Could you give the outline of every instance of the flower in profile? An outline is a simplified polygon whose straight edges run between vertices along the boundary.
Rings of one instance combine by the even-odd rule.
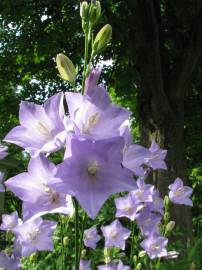
[[[125,249],[125,242],[128,238],[130,235],[131,231],[124,227],[122,225],[119,220],[115,219],[110,225],[100,227],[105,238],[105,247],[117,247],[123,250]]]
[[[92,227],[84,231],[84,244],[86,247],[90,247],[90,248],[94,249],[96,248],[96,244],[100,239],[101,237],[98,235],[97,230],[95,226]]]
[[[101,72],[101,69],[99,68],[94,68],[96,69],[91,69],[91,70],[88,76],[85,81],[85,94],[90,94],[88,95],[94,94],[91,92],[95,91],[99,91],[99,89],[94,89],[98,87],[97,86],[100,76]]]
[[[0,269],[11,270],[21,269],[19,267],[21,266],[20,261],[20,259],[18,258],[13,257],[15,256],[8,257],[4,252],[0,252]]]
[[[65,159],[58,167],[57,177],[61,179],[61,180],[54,184],[53,188],[59,192],[65,192],[70,195],[75,196],[82,207],[87,213],[90,218],[95,218],[101,207],[110,195],[116,193],[123,191],[128,191],[133,189],[136,187],[136,183],[133,178],[131,172],[121,166],[122,159],[123,137],[117,137],[110,139],[95,141],[84,139],[79,139],[75,137],[72,137],[70,142],[71,156]]]
[[[139,214],[136,219],[138,227],[140,230],[142,235],[146,235],[147,236],[154,232],[158,232],[159,231],[158,226],[162,218],[162,216],[151,212],[149,209],[145,208]]]
[[[193,203],[190,197],[193,191],[193,189],[188,186],[184,186],[183,183],[183,182],[180,178],[176,178],[176,179],[173,184],[169,185],[168,189],[169,188],[170,189],[169,194],[170,201],[176,204],[182,204],[186,205],[193,206]]]
[[[5,185],[23,201],[23,216],[24,220],[32,219],[43,215],[47,213],[55,213],[72,214],[73,210],[73,206],[71,198],[66,194],[57,192],[52,188],[52,184],[57,181],[56,175],[57,171],[57,167],[44,156],[45,155],[40,154],[37,158],[31,159],[28,165],[28,172],[20,174],[11,178],[5,182]]]
[[[4,177],[4,173],[0,171],[0,192],[4,192],[5,190],[3,183]]]
[[[137,203],[133,200],[131,193],[130,193],[126,195],[126,196],[118,198],[115,199],[116,210],[116,217],[126,217],[130,219],[130,220],[134,220],[137,216],[139,211],[143,208],[143,204]]]
[[[164,237],[159,235],[160,234],[150,234],[149,237],[144,240],[140,243],[141,247],[145,250],[150,258],[153,259],[162,257],[167,256],[167,252],[166,248],[168,241],[168,239]]]
[[[0,145],[0,159],[4,159],[8,154],[8,153],[7,150],[8,152],[8,147],[1,144]]]
[[[48,250],[53,250],[54,248],[51,237],[56,227],[57,223],[53,221],[42,220],[41,218],[37,218],[33,220],[28,222],[23,223],[15,228],[13,231],[16,236],[16,240],[21,246],[22,257],[23,256],[28,256],[37,251]]]
[[[66,94],[66,98],[69,110],[70,118],[74,124],[74,130],[75,134],[89,139],[98,140],[110,138],[121,135],[119,129],[125,120],[130,116],[131,112],[110,102],[108,95],[105,89],[99,86],[91,90],[93,91],[88,91],[86,95],[82,96],[81,94],[68,92]]]
[[[63,93],[58,93],[47,100],[44,105],[39,105],[32,103],[23,101],[20,105],[20,109],[19,114],[20,125],[12,129],[5,137],[5,141],[13,143],[18,145],[24,148],[29,151],[32,157],[36,156],[40,153],[48,153],[55,152],[63,146],[65,142],[65,135],[64,124],[63,122],[65,117],[64,113],[63,100]]]
[[[81,259],[80,261],[79,270],[92,270],[91,266],[90,261]]]
[[[0,229],[3,230],[7,231],[8,230],[12,231],[14,228],[22,223],[21,219],[18,218],[18,214],[16,210],[15,212],[14,212],[10,214],[3,214],[2,217],[2,225],[1,223]]]

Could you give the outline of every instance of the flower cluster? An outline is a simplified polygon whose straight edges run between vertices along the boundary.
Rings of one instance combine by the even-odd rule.
[[[22,147],[30,153],[31,157],[27,171],[11,178],[6,181],[5,185],[23,201],[23,221],[19,220],[16,212],[3,216],[2,230],[11,230],[15,235],[14,254],[25,256],[29,255],[37,250],[52,250],[51,234],[56,226],[55,222],[42,220],[41,216],[48,213],[58,213],[72,215],[74,211],[71,196],[75,197],[90,218],[94,219],[105,202],[111,194],[129,191],[127,195],[115,199],[116,211],[116,218],[126,217],[132,221],[136,221],[141,233],[146,239],[142,241],[141,245],[151,258],[161,257],[167,255],[166,247],[168,240],[160,235],[159,226],[164,211],[163,202],[157,189],[152,185],[146,184],[145,179],[152,169],[166,169],[165,159],[167,151],[160,149],[153,139],[150,149],[132,143],[132,137],[126,123],[131,114],[129,111],[112,103],[106,90],[101,86],[97,84],[100,74],[100,69],[93,69],[86,80],[85,94],[69,92],[57,94],[48,99],[44,105],[39,105],[28,102],[21,102],[19,114],[20,124],[9,132],[4,140],[14,143]],[[101,230],[105,238],[105,247],[116,247],[125,250],[125,240],[130,236],[130,231],[122,226],[117,218],[110,225],[102,226]],[[169,194],[171,202],[191,205],[190,197],[192,190],[188,187],[184,187],[181,179],[177,178],[173,184],[169,186]],[[88,247],[95,249],[100,237],[97,233],[96,228],[92,227],[84,232],[84,244]],[[47,158],[52,153],[58,151],[63,148],[65,149],[63,162],[56,165]],[[112,263],[109,269],[128,269],[123,267],[121,262],[117,265]],[[64,105],[64,99],[68,107],[68,115],[65,114]],[[80,269],[90,269],[83,266],[86,262],[81,262]],[[105,269],[103,265],[97,269]]]

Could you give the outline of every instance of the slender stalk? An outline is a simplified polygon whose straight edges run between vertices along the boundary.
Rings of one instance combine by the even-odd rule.
[[[89,39],[88,41],[89,28],[88,31],[85,31],[85,48],[84,63],[84,69],[83,73],[82,88],[82,96],[84,93],[85,86],[86,72],[88,60],[88,53]]]
[[[79,257],[79,239],[80,241],[79,236],[79,206],[77,200],[74,198],[73,197],[75,209],[75,270],[79,270],[79,262],[80,264]]]
[[[81,231],[80,239],[79,252],[79,261],[80,261],[82,249],[83,247],[83,238],[85,225],[87,216],[85,215],[87,214],[84,214],[82,222]]]
[[[62,216],[60,214],[60,218],[61,230],[61,236],[62,242],[61,240],[62,252],[62,266],[61,270],[65,270],[65,249],[63,241],[64,235],[63,220]]]
[[[131,228],[132,232],[131,239],[131,243],[130,258],[130,265],[132,269],[133,266],[133,257],[134,243],[135,228],[135,224],[134,221],[131,221]]]

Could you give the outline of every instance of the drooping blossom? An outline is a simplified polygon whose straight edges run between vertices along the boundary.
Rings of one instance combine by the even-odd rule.
[[[56,182],[57,180],[56,176],[57,170],[56,166],[51,162],[42,154],[37,157],[32,159],[31,159],[28,165],[28,172],[19,174],[11,178],[5,182],[5,185],[23,201],[23,216],[24,220],[38,217],[43,215],[47,213],[55,213],[72,214],[73,210],[73,206],[71,198],[66,194],[57,192],[52,188],[52,184]]]
[[[14,212],[10,214],[3,214],[2,217],[2,225],[1,223],[0,229],[3,230],[7,231],[8,230],[12,231],[14,228],[22,223],[21,219],[18,218],[18,214],[16,210],[15,212]]]
[[[167,150],[160,149],[159,147],[154,140],[153,140],[150,148],[148,149],[142,146],[136,144],[132,145],[130,145],[126,151],[124,153],[123,165],[127,168],[133,171],[136,176],[140,177],[144,177],[146,172],[144,168],[143,169],[143,165],[146,166],[150,167],[155,170],[158,169],[168,169],[164,160],[166,156],[167,152]]]
[[[4,192],[5,190],[3,183],[4,177],[4,173],[0,171],[0,192]]]
[[[146,235],[147,236],[154,232],[159,232],[158,225],[163,217],[159,215],[151,212],[151,211],[147,209],[143,209],[139,214],[136,219],[138,227],[140,230],[142,235]]]
[[[115,199],[116,211],[116,217],[126,217],[130,219],[130,220],[134,220],[138,214],[139,211],[143,208],[143,204],[139,203],[136,203],[133,199],[131,193],[129,193],[123,197],[117,198]]]
[[[71,156],[65,159],[58,167],[58,171],[57,176],[61,178],[61,182],[55,183],[54,188],[60,192],[65,192],[76,197],[76,198],[82,207],[87,213],[90,218],[95,218],[101,207],[110,195],[118,192],[131,190],[135,188],[136,184],[130,171],[121,166],[122,159],[123,137],[116,137],[111,139],[95,141],[84,139],[79,139],[73,137],[70,144],[71,152]]]
[[[55,152],[63,146],[65,142],[65,138],[66,134],[64,126],[64,122],[65,114],[64,116],[63,97],[63,93],[58,93],[47,100],[44,105],[38,105],[30,102],[22,101],[20,105],[19,117],[20,125],[12,129],[5,137],[5,141],[13,143],[18,145],[24,148],[29,151],[32,157],[36,156],[40,153],[48,153]]]
[[[79,270],[92,270],[90,261],[81,259],[80,261]]]
[[[131,231],[124,227],[122,225],[118,219],[116,219],[109,225],[100,227],[105,238],[105,247],[117,247],[123,250],[125,250],[125,242],[128,238],[130,235]]]
[[[149,184],[147,184],[144,182],[144,178],[139,178],[136,182],[137,184],[137,188],[129,193],[131,193],[131,196],[136,203],[152,202],[152,196],[154,188],[154,186]]]
[[[15,228],[13,231],[16,236],[16,239],[21,246],[22,257],[23,256],[28,256],[37,251],[48,250],[53,250],[54,248],[53,243],[51,238],[54,230],[55,230],[57,223],[53,221],[43,220],[41,218],[37,218],[33,220],[28,222],[23,223]]]
[[[4,159],[8,154],[8,153],[7,150],[8,152],[8,147],[1,144],[0,145],[0,159]]]
[[[81,94],[77,93],[72,93],[70,92],[66,93],[66,98],[69,110],[70,118],[74,124],[74,131],[76,135],[78,135],[95,140],[107,139],[112,137],[119,136],[120,134],[119,128],[128,117],[130,116],[131,112],[110,102],[108,95],[105,89],[98,86],[94,88],[91,94],[82,96]]]
[[[96,244],[100,239],[101,237],[98,235],[97,230],[95,226],[92,227],[84,231],[84,244],[86,247],[90,247],[90,248],[94,249],[96,248]]]
[[[176,204],[182,204],[186,205],[193,206],[193,203],[190,197],[193,191],[193,189],[188,186],[184,186],[183,183],[183,182],[180,178],[176,178],[176,179],[173,184],[169,185],[168,189],[169,188],[170,189],[169,193],[169,197],[172,202]]]
[[[157,234],[150,234],[149,237],[144,240],[140,243],[141,247],[147,252],[148,256],[152,259],[163,257],[167,255],[167,251],[166,248],[168,241],[168,239],[164,237]]]
[[[20,269],[19,267],[21,266],[20,261],[20,259],[13,256],[9,257],[3,252],[0,252],[0,269],[11,270],[15,270]]]

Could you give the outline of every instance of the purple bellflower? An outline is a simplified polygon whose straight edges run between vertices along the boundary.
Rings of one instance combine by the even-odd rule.
[[[167,169],[166,163],[165,163],[164,159],[165,159],[167,154],[167,150],[161,149],[160,148],[157,143],[153,140],[149,149],[150,153],[151,153],[150,157],[146,158],[145,159],[145,164],[149,166],[150,167],[155,170],[156,169]]]
[[[99,68],[94,68],[93,70],[92,68],[88,76],[85,81],[85,94],[89,95],[90,97],[92,93],[92,92],[97,90],[94,90],[97,86],[100,76],[101,72],[101,69]]]
[[[11,178],[5,182],[5,185],[20,198],[23,202],[23,216],[24,220],[32,219],[43,215],[47,213],[55,213],[72,214],[73,210],[73,205],[71,199],[68,195],[63,193],[59,193],[52,189],[52,184],[57,181],[56,175],[57,169],[55,165],[48,160],[45,156],[41,154],[37,158],[31,159],[28,165],[28,172],[20,174]]]
[[[115,199],[116,211],[116,217],[126,217],[130,219],[130,220],[134,220],[137,216],[139,211],[143,208],[143,204],[137,203],[133,200],[131,193],[130,193],[126,195],[126,196],[118,198]]]
[[[71,151],[71,156],[65,159],[58,167],[58,171],[57,176],[62,179],[57,183],[54,184],[54,188],[60,192],[65,192],[76,197],[82,207],[87,213],[90,218],[95,218],[101,207],[110,195],[118,192],[131,190],[135,188],[136,184],[130,171],[121,166],[122,159],[123,137],[116,137],[111,139],[97,141],[93,141],[86,139],[82,139],[72,138],[70,143]]]
[[[91,266],[90,261],[81,259],[80,261],[79,270],[92,270]]]
[[[144,180],[143,178],[139,178],[136,183],[137,183],[137,189],[134,190],[130,192],[133,199],[136,203],[151,202],[152,200],[152,196],[154,188],[154,186],[149,184],[145,184]]]
[[[19,115],[20,125],[12,129],[5,137],[5,141],[16,144],[28,150],[32,157],[36,157],[40,153],[49,153],[54,152],[61,148],[64,144],[66,135],[64,124],[64,120],[65,116],[64,114],[63,99],[63,93],[58,93],[47,100],[44,105],[39,105],[32,103],[23,101],[20,105],[20,110]]]
[[[151,211],[159,213],[162,215],[163,215],[164,211],[164,205],[163,200],[160,196],[160,194],[159,190],[158,190],[154,188],[152,191],[152,201],[149,201],[145,203],[145,207],[147,210],[147,208]]]
[[[130,270],[130,267],[128,266],[124,266],[122,262],[123,261],[119,261],[118,265],[117,266],[117,270]]]
[[[0,269],[11,270],[15,270],[20,269],[20,259],[18,258],[12,257],[14,256],[8,257],[4,252],[0,252]]]
[[[66,93],[66,98],[69,110],[70,118],[74,124],[74,131],[76,135],[80,135],[86,138],[96,140],[105,139],[121,135],[119,129],[125,120],[130,116],[131,112],[114,104],[110,103],[108,95],[105,89],[101,87],[97,86],[97,88],[93,89],[91,96],[86,95],[82,96],[81,94],[77,93],[72,93],[70,92]]]
[[[110,263],[103,265],[98,266],[98,270],[117,270],[117,266],[116,263],[110,262],[112,263]]]
[[[169,197],[172,202],[176,204],[182,204],[186,205],[193,206],[192,199],[191,201],[190,197],[193,191],[193,189],[188,186],[184,186],[183,183],[183,182],[180,178],[176,178],[176,179],[173,184],[169,185],[170,192],[169,193]]]
[[[21,246],[22,257],[23,256],[28,256],[37,251],[46,250],[53,250],[54,248],[51,237],[56,227],[57,223],[53,221],[42,220],[41,218],[39,218],[32,220],[33,221],[26,222],[16,227],[13,231],[16,236],[16,240]]]
[[[2,215],[2,223],[0,227],[0,230],[6,230],[4,231],[10,230],[11,232],[14,228],[22,223],[21,219],[18,218],[18,214],[16,210],[15,212],[14,212],[10,214],[6,214]]]
[[[84,244],[86,247],[90,247],[90,248],[94,249],[96,248],[96,244],[100,239],[101,237],[98,235],[97,230],[95,226],[92,227],[84,231]]]
[[[125,250],[125,242],[128,238],[130,235],[131,231],[124,227],[122,225],[119,220],[115,220],[109,225],[100,227],[105,238],[105,247],[117,247],[123,250]]]
[[[150,258],[153,259],[162,257],[167,256],[167,252],[166,248],[168,241],[168,239],[164,237],[157,234],[150,234],[149,237],[144,240],[140,243],[141,247],[145,250]]]
[[[162,216],[156,214],[151,212],[147,209],[143,209],[140,213],[137,218],[136,217],[138,227],[140,230],[142,235],[146,235],[147,236],[154,232],[158,232],[159,231],[158,226],[162,218]]]

